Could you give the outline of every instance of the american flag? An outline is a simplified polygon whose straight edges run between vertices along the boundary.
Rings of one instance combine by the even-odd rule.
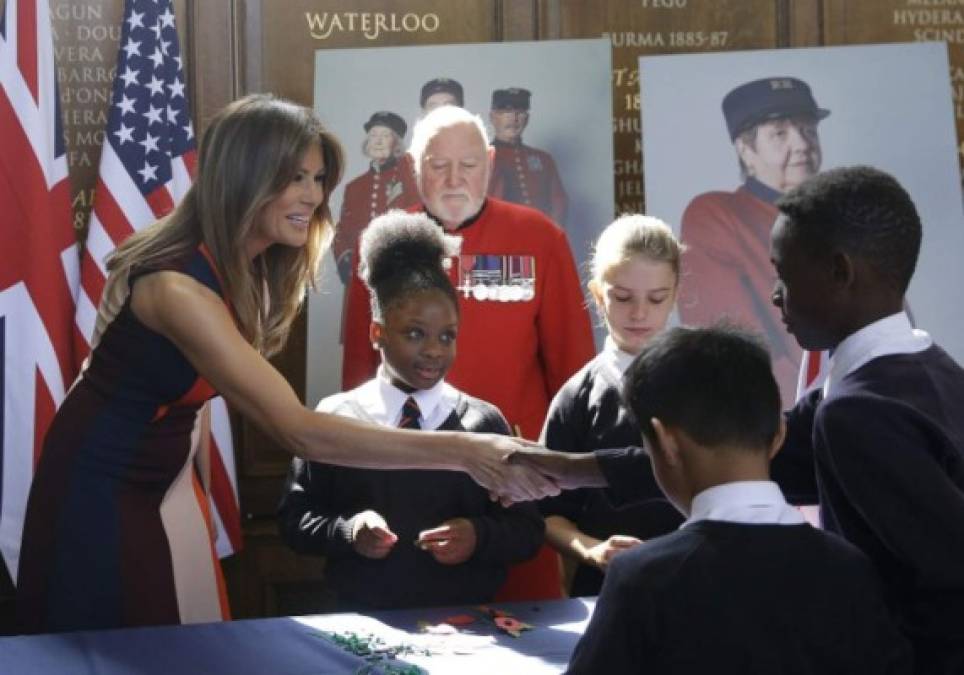
[[[106,258],[127,236],[170,212],[190,187],[196,166],[196,144],[187,99],[172,0],[126,0],[118,60],[85,251],[81,259],[81,287],[77,302],[76,323],[89,345],[94,332],[98,301],[106,282]],[[241,532],[236,487],[233,445],[227,410],[221,397],[211,401],[211,500],[218,533],[216,548],[222,558],[241,549]],[[81,359],[90,348],[85,346]]]
[[[0,19],[0,240],[0,476],[0,548],[12,578],[16,578],[24,513],[29,489],[46,430],[75,375],[75,346],[82,341],[72,321],[78,282],[78,255],[71,215],[68,170],[56,79],[49,9],[46,0],[7,0],[4,14]]]

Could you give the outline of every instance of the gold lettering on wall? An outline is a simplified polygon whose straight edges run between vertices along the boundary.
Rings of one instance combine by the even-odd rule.
[[[644,211],[643,194],[642,145],[640,115],[641,101],[638,57],[644,55],[777,47],[775,4],[772,0],[638,0],[632,4],[617,0],[587,3],[582,0],[561,0],[562,37],[605,37],[613,46],[613,115],[615,190],[616,213]],[[641,93],[645,97],[645,81]]]
[[[68,153],[67,157],[73,191],[73,224],[82,241],[91,209],[101,148],[103,141],[115,71],[116,56],[121,36],[121,19],[124,3],[113,0],[88,0],[84,3],[73,0],[51,0],[51,12],[57,77]]]
[[[964,134],[964,0],[878,0],[874,2],[855,3],[844,0],[826,0],[827,18],[825,25],[827,43],[834,45],[891,42],[919,42],[942,41],[947,43],[952,93],[957,130],[959,140]],[[959,158],[964,166],[964,142],[959,147]]]
[[[393,12],[305,12],[305,18],[309,34],[313,39],[321,41],[327,40],[334,34],[354,33],[359,34],[371,42],[391,33],[434,33],[439,30],[441,23],[438,14],[432,13],[421,14],[412,12],[401,14]]]

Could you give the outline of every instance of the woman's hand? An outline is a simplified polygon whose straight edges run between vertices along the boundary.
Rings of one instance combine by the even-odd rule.
[[[466,518],[456,518],[443,522],[440,526],[420,532],[416,545],[423,550],[428,551],[440,564],[451,565],[460,564],[468,560],[474,552],[477,544],[477,539],[474,525]]]
[[[381,559],[386,557],[399,539],[389,528],[383,517],[375,511],[367,510],[357,514],[353,517],[352,538],[352,547],[359,554],[370,559]]]
[[[462,448],[459,454],[461,466],[478,484],[489,490],[492,497],[506,504],[540,499],[544,497],[558,495],[560,490],[555,481],[547,477],[537,469],[526,464],[511,462],[507,459],[515,453],[523,451],[525,446],[516,438],[492,434],[461,434]]]

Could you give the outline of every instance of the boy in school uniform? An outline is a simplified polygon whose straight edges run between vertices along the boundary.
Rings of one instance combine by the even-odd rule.
[[[911,197],[892,176],[870,167],[852,167],[825,172],[807,182],[777,202],[781,212],[771,236],[771,258],[779,278],[773,297],[787,327],[804,349],[832,351],[827,385],[800,402],[788,415],[790,435],[774,466],[774,475],[790,494],[818,494],[824,528],[845,537],[870,557],[882,579],[885,597],[898,618],[898,625],[914,646],[916,673],[946,675],[964,673],[964,370],[923,331],[914,329],[904,309],[904,295],[916,268],[923,228]]]
[[[910,649],[896,628],[880,594],[872,565],[860,551],[841,539],[809,526],[768,477],[769,461],[784,439],[779,392],[765,347],[755,338],[735,328],[674,328],[651,339],[624,375],[622,397],[640,426],[656,479],[665,496],[688,518],[680,529],[613,557],[592,619],[573,655],[568,673],[726,673],[759,674],[910,673]]]
[[[869,166],[834,169],[814,176],[777,202],[781,213],[771,235],[771,258],[779,280],[772,296],[787,327],[804,349],[832,351],[827,387],[812,392],[787,413],[788,437],[773,466],[773,476],[793,502],[810,503],[818,496],[824,528],[852,542],[870,558],[881,577],[885,598],[914,648],[917,674],[958,675],[964,672],[964,370],[924,332],[913,328],[904,309],[904,297],[916,266],[922,238],[922,223],[908,192],[891,176]],[[565,488],[606,485],[627,502],[648,497],[637,477],[647,475],[649,462],[638,447],[575,455],[531,451],[515,460],[530,462]]]

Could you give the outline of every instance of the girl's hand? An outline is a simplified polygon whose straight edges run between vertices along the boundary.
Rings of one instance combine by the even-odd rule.
[[[585,557],[585,562],[598,568],[604,571],[614,556],[623,551],[628,550],[643,543],[641,539],[626,535],[614,535],[600,543],[587,549]]]
[[[352,547],[359,554],[370,559],[381,559],[387,556],[399,539],[388,527],[386,522],[382,516],[373,510],[367,510],[357,514],[353,517],[352,540]]]
[[[456,518],[444,522],[438,527],[421,532],[416,543],[421,549],[427,551],[441,564],[450,565],[460,564],[468,560],[475,551],[477,541],[475,529],[472,523],[464,518]]]

